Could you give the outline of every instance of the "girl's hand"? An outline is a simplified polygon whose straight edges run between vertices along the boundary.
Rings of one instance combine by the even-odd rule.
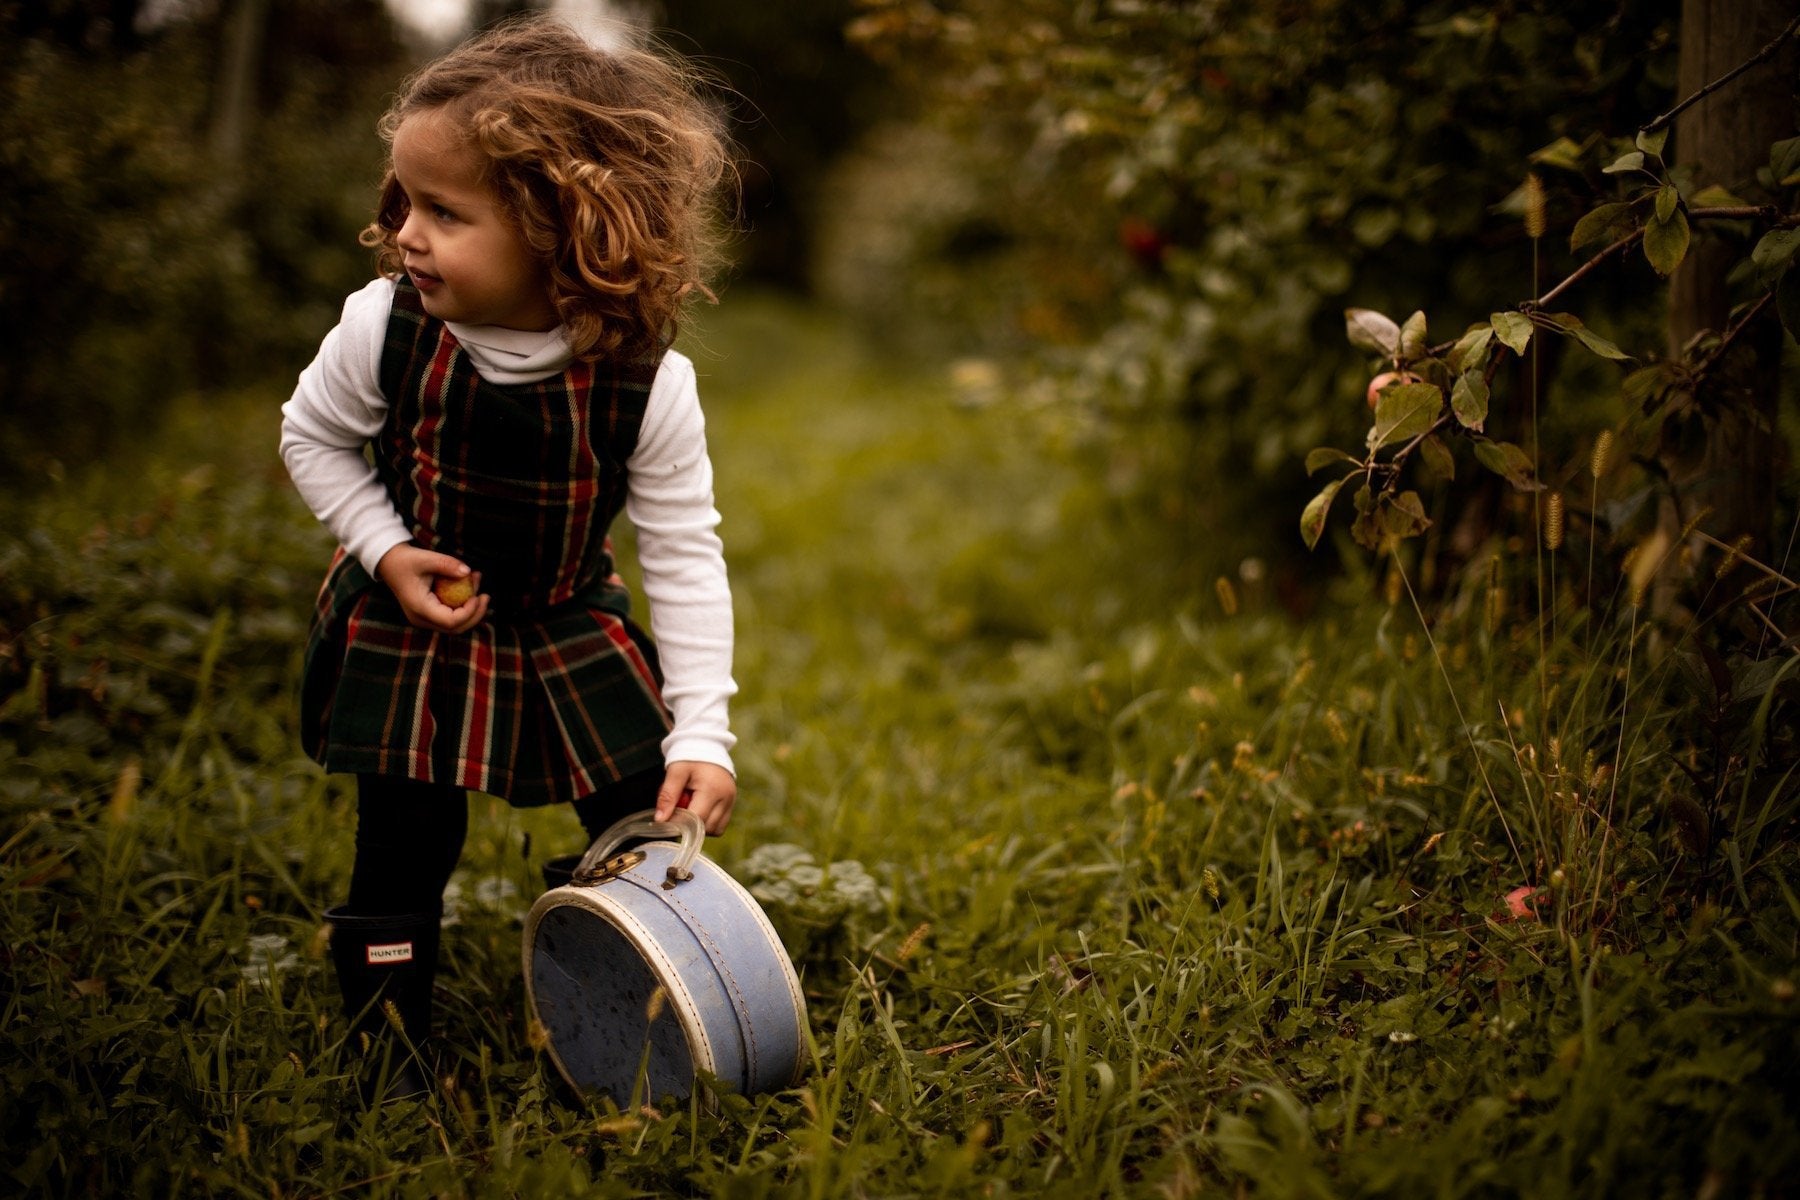
[[[679,761],[667,765],[665,779],[657,795],[655,816],[658,821],[668,821],[677,807],[686,807],[702,820],[709,835],[722,834],[729,822],[737,791],[735,779],[729,771],[715,764],[695,761]]]
[[[403,543],[388,550],[377,565],[377,575],[388,586],[411,624],[425,630],[456,634],[466,632],[485,619],[490,597],[479,593],[480,574],[453,557]],[[476,593],[459,605],[446,604],[432,589],[439,578],[468,581]]]

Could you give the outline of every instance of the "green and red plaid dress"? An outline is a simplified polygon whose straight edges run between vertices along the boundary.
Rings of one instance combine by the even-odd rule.
[[[305,653],[301,732],[309,753],[329,771],[405,776],[483,791],[522,806],[574,800],[628,775],[661,767],[661,742],[669,729],[653,649],[629,617],[629,593],[615,575],[606,532],[626,501],[627,472],[658,363],[572,364],[563,374],[529,385],[496,385],[484,379],[446,326],[424,312],[415,289],[403,280],[397,288],[381,359],[381,386],[391,408],[374,445],[376,471],[419,546],[456,556],[481,572],[490,607],[488,620],[465,634],[434,633],[409,625],[392,593],[340,549],[325,579]]]

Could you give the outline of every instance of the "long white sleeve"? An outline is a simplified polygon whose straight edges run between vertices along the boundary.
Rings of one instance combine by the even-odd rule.
[[[636,450],[628,461],[627,516],[635,528],[651,621],[665,679],[663,696],[674,716],[674,728],[663,744],[665,761],[707,761],[732,771],[728,704],[737,689],[732,677],[733,611],[713,492],[713,479],[693,365],[685,356],[671,350],[662,362],[649,396]]]
[[[284,405],[280,451],[297,490],[317,518],[373,576],[381,557],[395,545],[410,540],[410,532],[364,454],[364,447],[380,431],[389,405],[379,384],[380,357],[394,290],[393,282],[379,278],[346,299],[339,324],[326,335],[313,362],[301,374],[294,394]]]

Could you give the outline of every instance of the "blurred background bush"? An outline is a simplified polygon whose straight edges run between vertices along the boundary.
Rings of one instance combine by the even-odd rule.
[[[391,27],[379,5],[290,0],[263,5],[51,1],[0,5],[0,169],[8,184],[0,195],[0,318],[9,330],[0,394],[4,456],[27,482],[51,460],[100,452],[114,439],[136,437],[171,396],[298,370],[368,265],[353,235],[366,218],[378,161],[370,124],[400,58]]]
[[[911,324],[925,347],[935,342],[998,352],[1050,381],[1059,402],[1101,413],[1102,427],[1139,443],[1169,433],[1180,441],[1146,484],[1161,494],[1160,509],[1210,523],[1205,534],[1265,554],[1297,549],[1291,528],[1308,488],[1299,463],[1311,446],[1360,442],[1370,361],[1344,340],[1345,307],[1432,312],[1434,340],[1453,339],[1466,323],[1534,295],[1534,267],[1547,283],[1572,260],[1561,249],[1598,172],[1546,171],[1552,222],[1542,263],[1520,224],[1521,192],[1532,155],[1565,135],[1584,147],[1630,132],[1666,104],[1674,84],[1676,3],[1431,3],[1355,0],[1063,3],[1053,0],[867,0],[851,29],[857,43],[893,71],[911,104],[902,123],[877,128],[833,179],[848,195],[830,208],[815,279],[833,301],[891,329],[890,309],[934,316],[946,329]],[[1582,295],[1590,319],[1660,333],[1661,309],[1649,268],[1637,263]],[[1237,520],[1222,532],[1218,497]]]
[[[1631,131],[1671,96],[1677,3],[1404,0],[1111,0],[797,0],[777,6],[688,0],[625,7],[563,1],[578,18],[613,8],[715,68],[728,88],[744,159],[737,285],[770,285],[809,295],[853,316],[897,354],[953,370],[977,400],[1000,394],[1048,399],[1104,450],[1114,487],[1189,537],[1204,523],[1231,553],[1299,554],[1293,522],[1309,486],[1298,464],[1308,447],[1359,436],[1368,361],[1342,337],[1346,305],[1433,312],[1438,339],[1533,292],[1534,250],[1514,218],[1529,157],[1566,133],[1574,144]],[[171,395],[291,379],[370,266],[354,235],[367,218],[381,159],[373,123],[403,73],[463,29],[521,4],[362,0],[40,0],[0,4],[0,165],[0,312],[11,332],[0,368],[0,451],[11,487],[144,428]],[[1582,298],[1589,321],[1657,327],[1654,291],[1642,266],[1615,273]],[[1586,178],[1548,171],[1553,250],[1585,204]]]
[[[383,155],[374,124],[403,75],[472,26],[529,4],[362,0],[22,0],[0,3],[0,252],[0,317],[10,332],[0,356],[0,457],[13,487],[27,486],[63,461],[101,453],[118,438],[137,437],[175,395],[291,379],[310,358],[345,296],[370,276],[371,258],[355,239],[370,215]],[[817,182],[885,93],[879,71],[845,45],[848,3],[824,0],[753,6],[711,0],[655,10],[598,3],[561,4],[576,21],[607,17],[649,24],[719,76],[743,151],[740,278],[800,289],[809,275]]]

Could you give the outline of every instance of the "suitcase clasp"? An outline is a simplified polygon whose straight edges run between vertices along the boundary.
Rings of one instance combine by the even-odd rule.
[[[612,856],[588,871],[576,870],[570,881],[577,886],[595,886],[610,881],[644,861],[646,854],[640,850],[632,850]]]

